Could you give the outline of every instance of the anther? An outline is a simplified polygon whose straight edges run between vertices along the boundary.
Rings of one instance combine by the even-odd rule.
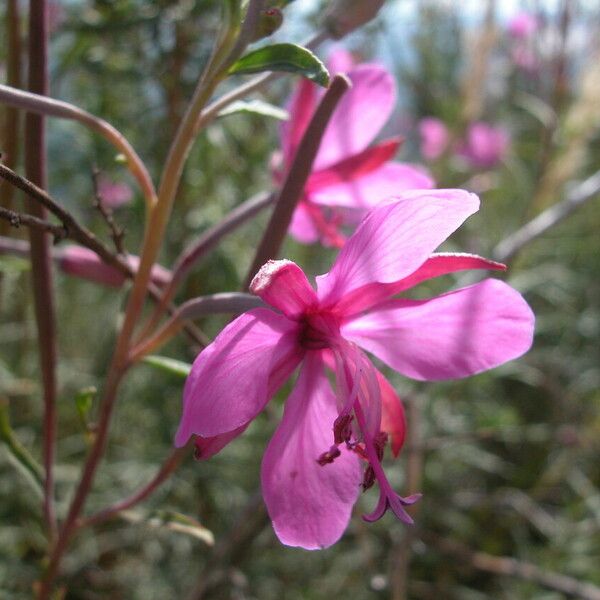
[[[333,445],[328,451],[321,454],[317,460],[318,464],[322,466],[333,463],[336,458],[340,456],[341,452],[337,446]]]
[[[334,436],[334,441],[337,445],[346,442],[346,443],[350,441],[352,434],[352,428],[351,423],[353,419],[353,416],[348,414],[337,416],[333,426]]]

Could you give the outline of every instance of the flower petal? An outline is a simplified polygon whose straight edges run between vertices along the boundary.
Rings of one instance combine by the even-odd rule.
[[[314,291],[301,268],[293,262],[288,260],[270,260],[257,272],[250,285],[250,291],[272,306],[280,310],[288,317],[296,319],[308,309],[316,305],[318,301]]]
[[[198,436],[195,440],[195,453],[194,455],[197,460],[207,460],[219,452],[234,439],[243,433],[249,424],[249,422],[229,432],[212,437],[204,437]]]
[[[260,308],[246,312],[228,325],[206,349],[202,351],[195,361],[185,386],[183,414],[175,440],[176,446],[183,446],[192,434],[211,437],[229,432],[249,422],[259,413],[276,390],[293,371],[301,359],[302,351],[297,343],[299,324],[270,310]]]
[[[343,97],[337,107],[325,131],[318,154],[314,162],[313,171],[321,170],[362,151],[371,143],[391,115],[396,101],[395,83],[390,73],[379,65],[360,65],[347,74],[353,86]]]
[[[395,162],[390,162],[373,171],[353,179],[319,188],[313,192],[309,191],[308,196],[311,201],[317,204],[328,206],[338,206],[352,208],[372,209],[382,202],[407,190],[422,189],[429,189],[434,187],[434,181],[427,173],[425,169],[417,166]]]
[[[441,380],[465,377],[493,368],[525,353],[531,347],[534,325],[534,316],[529,306],[518,292],[502,281],[489,279],[477,284],[428,300],[394,300],[380,305],[370,312],[347,322],[341,327],[342,335],[375,355],[391,367],[409,377],[419,380]]]
[[[300,243],[309,244],[315,243],[319,239],[320,235],[319,231],[312,218],[310,213],[307,209],[307,205],[303,202],[299,202],[294,211],[289,229],[289,233]]]
[[[387,300],[393,296],[413,287],[426,280],[460,271],[473,269],[506,270],[506,265],[479,256],[466,253],[437,253],[430,256],[415,272],[399,281],[385,284],[379,283],[371,283],[348,294],[337,304],[337,310],[347,316],[356,314]]]
[[[358,497],[361,474],[357,455],[340,447],[341,454],[330,464],[320,465],[316,460],[333,445],[332,425],[337,415],[335,397],[325,376],[320,358],[316,352],[308,352],[295,388],[286,403],[283,419],[269,444],[263,460],[261,477],[263,494],[276,534],[283,544],[309,549],[317,549],[331,546],[341,537],[349,521],[353,505]]]
[[[382,407],[381,430],[388,434],[390,438],[392,453],[394,457],[397,457],[404,443],[406,432],[406,420],[404,408],[401,400],[390,383],[380,371],[376,370],[377,379],[379,384]]]
[[[282,123],[280,129],[280,136],[283,153],[284,164],[288,166],[293,159],[298,146],[315,109],[317,97],[317,86],[307,79],[302,78],[295,92],[292,96],[287,106],[287,109],[290,115],[290,119]]]
[[[474,195],[462,190],[413,190],[404,192],[394,201],[377,207],[370,212],[344,246],[328,274],[317,277],[318,295],[323,304],[335,305],[347,294],[370,283],[392,283],[400,280],[417,270],[437,247],[472,214],[478,210],[480,200]]]
[[[324,170],[311,173],[304,190],[309,194],[323,188],[353,181],[378,169],[393,158],[402,142],[401,138],[392,138],[377,145],[370,147],[358,154],[349,157]],[[428,186],[411,186],[415,188],[426,187]]]

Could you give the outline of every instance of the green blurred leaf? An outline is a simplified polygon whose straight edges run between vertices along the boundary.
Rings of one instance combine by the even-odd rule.
[[[229,74],[249,74],[267,71],[281,71],[299,74],[324,87],[329,84],[329,74],[323,63],[309,50],[299,45],[288,43],[280,43],[266,46],[249,53],[238,60],[229,70]]]
[[[15,256],[0,256],[0,273],[7,274],[17,274],[28,271],[30,268],[30,264],[29,260],[21,257]]]
[[[191,364],[167,357],[156,355],[149,355],[143,359],[143,362],[159,370],[172,374],[179,378],[186,378],[191,370]]]
[[[97,388],[91,386],[80,389],[75,396],[75,403],[79,414],[83,422],[87,424],[87,419],[89,412],[92,408],[93,402],[97,394]]]
[[[130,522],[144,524],[153,528],[165,528],[171,531],[188,535],[200,540],[210,546],[214,545],[214,534],[200,523],[191,517],[175,511],[167,510],[156,510],[144,516],[134,511],[124,511],[120,513],[121,517]]]
[[[235,114],[247,113],[272,118],[279,120],[285,121],[289,119],[289,114],[286,110],[266,102],[259,100],[254,100],[250,101],[240,101],[234,102],[219,113],[218,117],[223,117]]]
[[[42,487],[44,474],[41,466],[36,461],[25,446],[23,446],[15,434],[10,424],[8,406],[8,402],[5,398],[0,398],[0,439],[4,444],[12,463],[31,485],[40,498],[43,497]]]

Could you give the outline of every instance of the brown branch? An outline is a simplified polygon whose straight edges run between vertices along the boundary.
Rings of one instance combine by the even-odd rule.
[[[11,227],[18,228],[23,225],[32,229],[45,233],[51,234],[56,242],[66,238],[68,233],[64,226],[53,224],[43,219],[29,215],[20,213],[0,207],[0,218],[9,223]]]
[[[281,190],[274,210],[244,283],[244,289],[248,288],[255,274],[263,264],[277,255],[288,229],[294,211],[303,191],[327,125],[344,93],[351,87],[350,81],[344,75],[336,75],[312,117],[298,148]]]
[[[109,207],[107,207],[100,193],[98,180],[100,172],[95,166],[92,170],[92,181],[94,193],[94,206],[98,211],[106,223],[110,231],[111,237],[114,243],[118,255],[127,255],[124,246],[124,239],[125,233],[123,229],[117,225],[114,219],[113,212]]]
[[[571,577],[550,571],[544,570],[534,564],[508,557],[496,556],[481,552],[474,551],[463,543],[442,537],[429,532],[421,531],[420,535],[424,542],[443,554],[469,564],[472,568],[497,575],[517,578],[532,582],[549,589],[557,591],[570,597],[586,600],[600,600],[600,588],[590,583],[581,582]]]

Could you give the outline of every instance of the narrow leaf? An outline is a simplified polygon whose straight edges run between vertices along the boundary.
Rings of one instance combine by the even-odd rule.
[[[324,87],[329,85],[329,74],[323,63],[309,50],[299,45],[288,43],[281,43],[262,47],[245,55],[232,65],[228,74],[249,74],[267,71],[281,71],[299,74]]]
[[[149,355],[142,360],[144,362],[155,368],[173,375],[179,378],[186,378],[191,370],[191,364],[167,357],[156,355]]]
[[[247,113],[272,118],[283,121],[289,120],[289,113],[285,110],[269,103],[259,100],[252,100],[250,101],[238,101],[234,102],[218,114],[219,117],[224,117],[234,114]]]

